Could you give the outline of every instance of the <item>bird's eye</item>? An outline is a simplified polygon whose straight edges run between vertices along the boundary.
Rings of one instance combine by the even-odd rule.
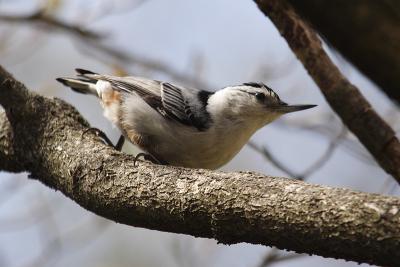
[[[258,92],[259,93],[255,93],[255,96],[257,100],[262,101],[265,99],[265,94]]]

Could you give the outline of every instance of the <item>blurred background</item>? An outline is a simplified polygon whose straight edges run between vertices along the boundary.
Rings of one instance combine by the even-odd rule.
[[[74,68],[79,67],[102,73],[121,75],[132,74],[210,90],[251,81],[262,81],[275,90],[285,102],[296,104],[318,104],[317,108],[288,115],[257,132],[246,147],[228,164],[221,169],[226,171],[251,170],[270,175],[303,179],[308,182],[383,194],[399,195],[400,191],[393,179],[380,169],[366,151],[332,111],[313,82],[268,18],[261,13],[253,1],[247,0],[190,0],[96,0],[0,0],[0,64],[31,89],[48,96],[62,98],[76,107],[92,126],[103,130],[115,142],[120,134],[103,116],[100,106],[95,98],[74,93],[56,82],[57,77],[74,75]],[[0,266],[237,266],[255,267],[262,266],[360,266],[355,263],[276,250],[268,247],[245,244],[226,246],[211,240],[124,226],[99,217],[85,210],[58,192],[53,191],[36,181],[28,180],[26,174],[12,174],[1,172],[0,177]],[[326,46],[332,58],[347,78],[357,85],[378,112],[398,133],[400,126],[400,118],[397,107],[373,84],[337,53]],[[134,147],[124,146],[126,153],[138,153]]]

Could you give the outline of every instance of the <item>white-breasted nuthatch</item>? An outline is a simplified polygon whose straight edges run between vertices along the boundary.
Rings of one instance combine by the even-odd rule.
[[[193,89],[175,85],[171,83],[136,77],[120,77],[97,74],[93,72],[77,68],[78,78],[57,78],[58,81],[80,93],[92,94],[98,97],[104,109],[104,115],[121,130],[123,136],[149,154],[159,162],[172,165],[186,167],[215,169],[225,164],[235,156],[257,130],[286,113],[302,110],[314,107],[316,105],[289,105],[282,101],[274,91],[263,83],[246,83],[235,86],[229,86],[215,92]]]

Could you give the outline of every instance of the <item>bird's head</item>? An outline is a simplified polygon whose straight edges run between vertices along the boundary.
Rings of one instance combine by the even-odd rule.
[[[256,120],[263,124],[269,123],[284,114],[307,109],[317,106],[315,105],[289,105],[281,100],[277,94],[269,87],[262,83],[255,83],[251,82],[240,85],[227,87],[221,90],[216,92],[211,107],[217,111],[216,113],[222,114],[229,118],[243,120]]]

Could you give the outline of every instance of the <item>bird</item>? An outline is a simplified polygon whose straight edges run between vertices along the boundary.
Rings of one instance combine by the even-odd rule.
[[[256,131],[285,114],[315,107],[317,105],[289,105],[281,100],[277,93],[262,82],[247,82],[239,85],[227,86],[214,92],[181,86],[173,83],[132,76],[120,77],[100,74],[84,69],[75,69],[78,75],[74,78],[63,77],[55,79],[78,93],[93,95],[99,99],[104,111],[104,116],[121,130],[121,137],[116,147],[120,150],[125,139],[136,145],[145,152],[146,157],[156,163],[190,168],[217,169],[229,162],[242,148]]]

